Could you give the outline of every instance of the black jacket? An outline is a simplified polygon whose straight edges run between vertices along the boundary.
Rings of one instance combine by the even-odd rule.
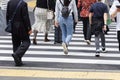
[[[55,0],[42,0],[37,0],[36,3],[36,7],[38,7],[48,9],[49,8],[51,10],[55,10]],[[48,1],[48,5],[47,2],[47,1]]]
[[[28,37],[28,31],[31,30],[31,26],[29,17],[27,3],[23,1],[22,2],[18,8],[15,16],[13,21],[12,30],[12,34],[14,34],[21,37],[22,39],[26,37],[27,35]],[[11,20],[11,16],[12,16],[14,11],[17,6],[17,4],[18,4],[20,0],[11,0],[8,2],[6,16],[7,24],[10,18]]]

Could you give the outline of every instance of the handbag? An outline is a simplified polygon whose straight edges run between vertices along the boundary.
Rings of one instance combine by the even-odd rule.
[[[12,31],[12,24],[11,20],[9,20],[6,28],[5,29],[6,32],[11,33]]]
[[[53,19],[54,15],[53,11],[49,9],[49,1],[47,0],[47,4],[48,8],[47,13],[47,17],[48,21],[49,19]]]
[[[11,16],[11,20],[10,18],[7,24],[7,27],[5,29],[6,32],[11,33],[12,33],[12,26],[13,20],[17,11],[17,10],[19,6],[22,2],[22,0],[18,3],[18,4],[14,12],[13,13],[12,18]]]

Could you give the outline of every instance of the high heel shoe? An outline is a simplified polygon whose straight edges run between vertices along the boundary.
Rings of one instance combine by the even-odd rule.
[[[51,40],[47,39],[44,39],[44,42],[49,42]]]
[[[33,44],[36,45],[37,45],[37,43],[36,39],[33,39]]]

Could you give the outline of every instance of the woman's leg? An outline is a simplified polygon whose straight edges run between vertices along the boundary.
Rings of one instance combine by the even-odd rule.
[[[48,32],[45,32],[45,36],[44,41],[46,42],[50,41],[48,38]]]
[[[33,44],[37,45],[37,43],[36,39],[38,31],[36,30],[34,30],[34,33]]]
[[[66,27],[67,33],[66,41],[65,41],[67,45],[68,45],[72,38],[73,32],[73,22],[72,24],[73,21],[72,16],[70,16],[67,21],[66,23]]]

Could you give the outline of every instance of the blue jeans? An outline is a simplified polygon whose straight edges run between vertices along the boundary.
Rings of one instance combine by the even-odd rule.
[[[59,20],[59,24],[62,32],[62,42],[66,43],[68,45],[72,38],[73,32],[73,19],[72,15],[70,16],[66,19],[61,16],[60,16]]]

